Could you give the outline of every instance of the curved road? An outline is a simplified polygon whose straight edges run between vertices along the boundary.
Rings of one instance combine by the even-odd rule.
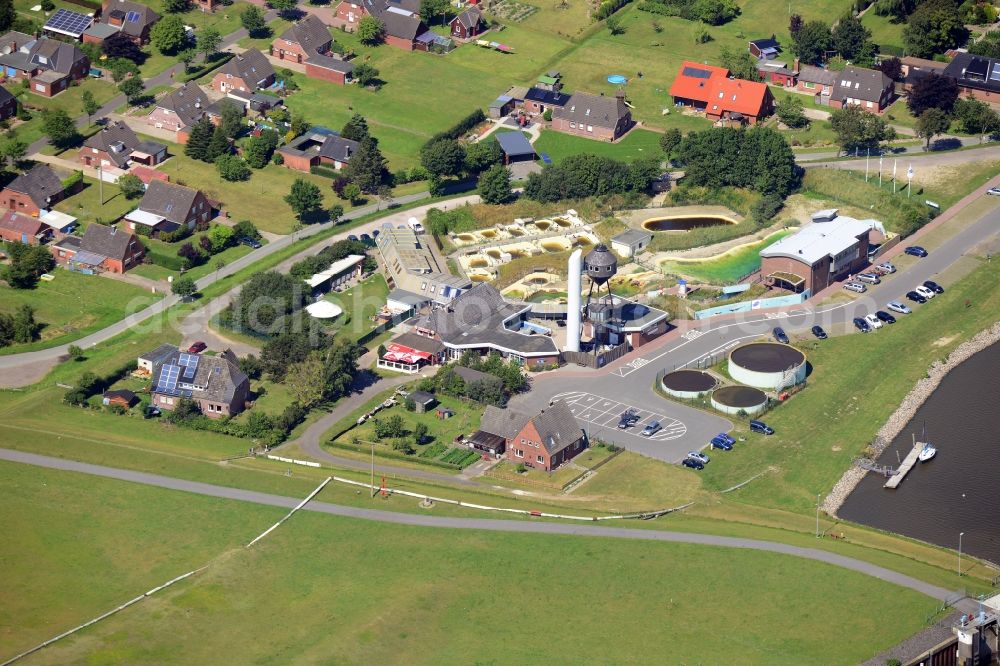
[[[865,574],[918,592],[942,601],[955,597],[954,592],[870,563],[823,550],[761,540],[702,534],[640,529],[604,527],[595,525],[468,518],[451,518],[359,508],[314,501],[304,506],[304,510],[358,519],[421,527],[461,529],[643,540],[758,550],[805,558]],[[73,461],[0,448],[0,460],[86,474],[208,496],[291,509],[299,503],[298,499],[283,496],[209,484]],[[970,613],[975,603],[967,600],[956,607]]]

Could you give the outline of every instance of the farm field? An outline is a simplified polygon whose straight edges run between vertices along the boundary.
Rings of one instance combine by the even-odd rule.
[[[20,353],[54,346],[74,341],[119,320],[127,313],[138,311],[162,298],[162,294],[154,295],[140,287],[113,279],[77,273],[56,267],[52,273],[56,278],[50,282],[40,281],[34,289],[24,290],[0,285],[0,312],[12,313],[24,303],[34,308],[36,321],[44,324],[38,341],[26,344],[17,344],[0,348],[0,354]]]
[[[3,597],[18,601],[3,610],[9,652],[24,648],[94,616],[178,574],[208,564],[208,570],[32,657],[38,664],[119,661],[171,663],[249,662],[276,658],[273,646],[281,645],[281,661],[299,661],[336,653],[348,662],[408,655],[412,664],[514,659],[519,663],[550,663],[554,660],[641,660],[651,649],[667,651],[681,659],[695,659],[705,651],[704,638],[688,630],[690,617],[728,613],[734,618],[727,631],[748,661],[855,663],[917,630],[932,603],[928,598],[863,575],[788,556],[707,547],[554,536],[453,531],[382,524],[301,512],[249,551],[241,547],[284,513],[276,509],[6,463],[0,465],[0,484],[9,500],[1,511],[22,539],[6,539],[0,549],[12,575],[3,578]],[[575,631],[554,634],[544,629],[545,641],[524,644],[525,627],[542,626],[553,613],[577,616]],[[480,628],[513,606],[526,618],[516,627],[501,623],[486,637]],[[545,576],[523,585],[537,566],[566,568],[573,576]],[[401,558],[416,558],[420,567],[396,567]],[[531,561],[509,556],[516,552],[532,552]],[[580,607],[601,608],[601,612],[579,613]],[[392,598],[393,613],[386,615],[385,600]],[[864,636],[864,640],[842,641],[844,635]],[[711,571],[712,585],[705,585],[704,571]]]

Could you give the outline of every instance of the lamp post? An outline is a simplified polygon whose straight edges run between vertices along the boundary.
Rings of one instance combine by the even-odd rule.
[[[816,500],[816,525],[815,536],[817,539],[820,537],[819,526],[819,519],[820,497],[820,493],[817,493]]]
[[[959,538],[958,561],[958,574],[960,578],[962,574],[961,558],[962,550],[962,537],[964,536],[964,532],[960,532]]]

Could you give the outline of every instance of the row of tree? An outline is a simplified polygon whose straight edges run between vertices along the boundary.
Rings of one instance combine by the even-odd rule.
[[[878,50],[877,46],[871,42],[871,33],[855,15],[848,14],[839,19],[834,26],[820,20],[804,21],[800,15],[794,14],[790,17],[789,30],[792,39],[791,50],[804,64],[821,64],[834,55],[839,55],[843,60],[865,66],[873,64]]]
[[[779,132],[767,127],[752,127],[748,129],[716,128],[687,134],[678,145],[675,152],[679,163],[685,167],[685,182],[695,186],[748,188],[766,195],[773,194],[783,199],[798,187],[801,178],[791,147]]]
[[[628,163],[597,155],[581,154],[568,157],[559,163],[544,166],[541,172],[529,174],[524,190],[524,196],[537,201],[549,202],[606,195],[648,191],[653,181],[661,175],[660,158],[647,158]]]

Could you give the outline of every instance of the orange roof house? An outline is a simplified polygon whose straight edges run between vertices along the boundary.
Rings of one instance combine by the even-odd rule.
[[[773,97],[766,84],[728,77],[730,72],[724,68],[685,61],[670,88],[670,93],[676,105],[693,107],[705,112],[707,118],[714,120],[724,119],[755,124],[773,112]]]

